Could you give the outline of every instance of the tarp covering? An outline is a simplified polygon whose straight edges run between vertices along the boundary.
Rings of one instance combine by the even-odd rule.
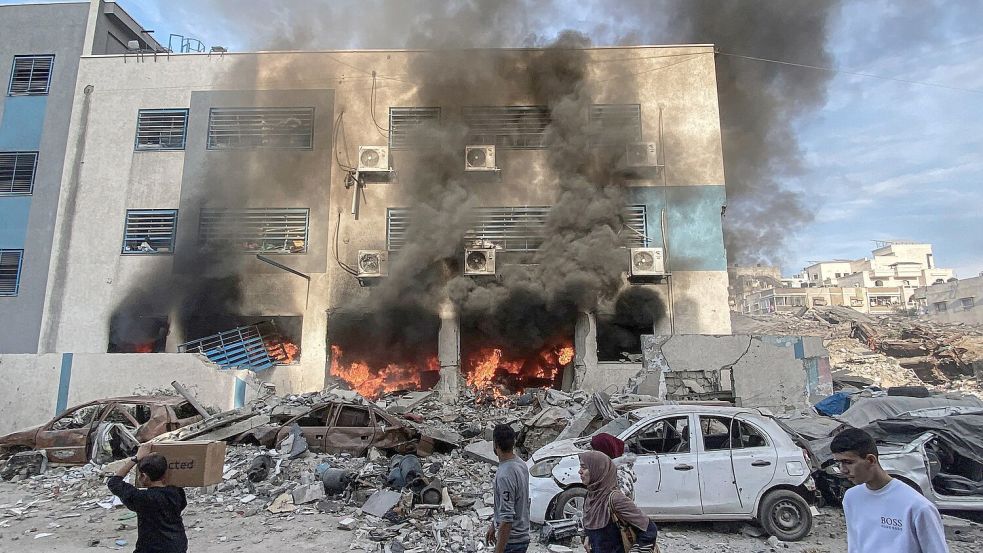
[[[932,407],[962,406],[977,407],[983,410],[983,402],[978,398],[971,396],[957,399],[938,396],[919,398],[899,396],[889,396],[885,397],[854,397],[853,405],[841,415],[837,416],[837,420],[856,428],[862,428],[878,420],[893,418],[917,410]]]
[[[852,393],[840,391],[829,396],[815,404],[815,409],[821,414],[828,416],[839,415],[843,413],[850,407]]]
[[[901,442],[908,443],[928,431],[933,433],[960,455],[978,462],[983,462],[983,434],[979,433],[983,425],[983,413],[979,414],[961,414],[938,418],[904,417],[877,421],[863,428],[878,441]]]

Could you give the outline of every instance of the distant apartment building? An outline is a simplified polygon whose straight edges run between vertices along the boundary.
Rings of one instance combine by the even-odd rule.
[[[760,264],[745,266],[731,263],[728,267],[728,291],[729,303],[732,309],[737,306],[744,295],[759,290],[782,285],[782,280],[780,267]]]
[[[913,296],[916,288],[941,284],[954,280],[954,270],[936,267],[931,244],[901,241],[879,241],[870,258],[851,260],[840,259],[815,262],[804,268],[801,275],[780,279],[780,285],[743,291],[733,304],[741,312],[751,314],[797,310],[802,308],[829,305],[840,305],[850,307],[862,312],[874,314],[907,311],[915,307]]]
[[[926,286],[917,288],[913,294],[915,303],[920,317],[930,320],[955,323],[983,324],[983,272],[979,276]]]

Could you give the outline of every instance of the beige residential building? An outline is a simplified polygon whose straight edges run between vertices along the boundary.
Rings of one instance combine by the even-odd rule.
[[[983,324],[983,272],[979,276],[937,284],[930,286],[917,288],[914,293],[914,301],[918,308],[919,316],[926,319],[943,322],[978,324]]]

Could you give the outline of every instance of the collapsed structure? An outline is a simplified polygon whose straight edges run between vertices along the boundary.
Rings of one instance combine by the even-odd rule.
[[[12,351],[84,355],[124,354],[132,374],[167,369],[167,352],[196,351],[239,367],[259,349],[268,350],[261,376],[287,393],[321,389],[332,373],[370,397],[389,390],[474,385],[520,390],[527,386],[573,385],[613,369],[622,380],[641,367],[641,334],[729,334],[726,263],[720,219],[726,199],[712,46],[592,48],[583,37],[567,34],[545,49],[479,50],[190,53],[138,51],[100,56],[89,50],[80,59],[39,342],[10,346]],[[251,332],[257,323],[271,324],[275,333]],[[62,374],[71,374],[73,357],[62,357]]]

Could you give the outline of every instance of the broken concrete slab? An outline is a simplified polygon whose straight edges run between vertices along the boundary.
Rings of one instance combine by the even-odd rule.
[[[497,466],[499,462],[497,456],[494,451],[494,446],[491,440],[485,440],[472,443],[465,447],[463,452],[464,456],[475,460],[485,462]]]
[[[378,517],[382,517],[391,509],[398,504],[402,496],[401,493],[389,490],[378,490],[370,496],[366,502],[362,505],[361,509],[364,513]]]
[[[271,420],[268,415],[256,415],[247,419],[232,424],[200,435],[195,438],[197,440],[222,441],[236,436],[245,432],[266,424],[269,424]]]
[[[292,491],[292,496],[294,505],[301,505],[314,502],[323,499],[325,495],[324,485],[319,482],[303,486],[299,486]]]
[[[430,398],[436,394],[436,390],[429,390],[427,391],[420,391],[410,392],[402,396],[387,408],[388,411],[395,414],[400,414],[412,411],[412,409]]]
[[[599,415],[596,405],[592,402],[585,406],[580,412],[575,415],[557,437],[556,440],[560,440],[572,438],[580,437],[586,429]]]

